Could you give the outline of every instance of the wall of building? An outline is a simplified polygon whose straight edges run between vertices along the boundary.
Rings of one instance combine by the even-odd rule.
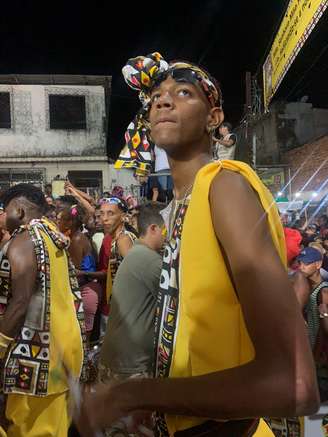
[[[105,103],[104,88],[100,86],[70,86],[18,85],[0,85],[0,92],[9,92],[11,97],[11,129],[0,129],[0,157],[35,157],[68,156],[106,156],[105,117]],[[80,96],[85,96],[86,106],[86,116],[87,128],[79,130],[66,130],[50,129],[49,122],[49,94],[64,94]]]
[[[247,126],[244,122],[236,131],[238,137],[238,141],[236,151],[236,158],[248,162],[252,162],[252,157],[253,137],[255,134],[256,146],[256,165],[276,165],[281,163],[282,154],[287,151],[303,145],[317,138],[328,134],[328,109],[313,108],[312,103],[298,102],[285,103],[283,102],[277,102],[270,106],[270,112],[251,122],[248,127],[247,138],[246,133]]]
[[[318,199],[324,197],[328,192],[328,134],[314,141],[284,153],[282,156],[283,162],[289,166],[291,175],[292,182],[291,184],[293,193],[302,192],[301,198],[305,200],[309,199],[313,193],[313,192],[318,193]]]
[[[17,170],[28,170],[32,169],[41,172],[44,176],[43,184],[50,183],[57,177],[60,179],[65,179],[69,171],[102,171],[103,187],[103,192],[110,191],[114,185],[119,185],[130,191],[130,187],[138,184],[133,176],[133,172],[129,170],[115,170],[113,164],[109,165],[105,159],[100,159],[96,157],[92,157],[92,160],[54,160],[51,162],[44,160],[35,161],[22,159],[18,161],[6,162],[0,161],[0,174],[3,169],[6,171],[11,168]],[[27,181],[19,181],[23,183]]]

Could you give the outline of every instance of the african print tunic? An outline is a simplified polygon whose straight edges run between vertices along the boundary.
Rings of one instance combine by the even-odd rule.
[[[168,377],[169,375],[175,340],[178,315],[179,301],[179,272],[181,239],[183,224],[190,199],[190,195],[187,199],[180,204],[173,220],[174,224],[164,251],[162,271],[160,281],[160,288],[157,301],[156,315],[155,322],[156,342],[155,346],[156,365],[155,373],[157,377]],[[156,414],[155,419],[157,436],[167,436],[169,435],[165,420],[163,415]]]
[[[50,278],[50,259],[49,250],[44,235],[48,237],[57,249],[64,250],[67,246],[68,241],[61,234],[57,232],[55,227],[45,220],[32,220],[29,224],[18,228],[11,237],[11,241],[20,233],[27,231],[34,245],[37,265],[37,286],[28,306],[24,324],[11,346],[6,359],[4,368],[3,391],[7,393],[17,393],[38,396],[47,396],[48,390],[51,351],[50,350],[51,339],[50,332],[51,323],[50,316],[50,309],[52,288]],[[73,295],[73,299],[84,349],[85,349],[85,334],[83,305],[73,265],[68,258],[69,276],[68,284]],[[0,287],[0,297],[4,314],[6,308],[10,303],[11,294],[10,271],[10,265],[5,250],[1,255],[0,274],[1,278]],[[85,365],[82,369],[82,379],[85,379]]]

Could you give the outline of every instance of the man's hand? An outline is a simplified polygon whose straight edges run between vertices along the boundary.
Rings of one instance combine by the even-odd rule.
[[[319,306],[319,313],[322,314],[328,314],[328,305],[324,303],[321,303]]]
[[[82,271],[77,269],[75,269],[76,276],[79,277],[83,277],[83,276],[87,275],[87,272]]]
[[[78,430],[82,437],[89,437],[95,434],[95,432],[112,425],[127,414],[121,406],[120,395],[120,389],[116,390],[122,383],[114,382],[106,384],[100,384],[84,392],[80,408],[76,407],[73,417]]]

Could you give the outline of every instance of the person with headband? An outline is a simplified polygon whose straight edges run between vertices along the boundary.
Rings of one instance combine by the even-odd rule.
[[[126,136],[127,144],[119,159],[119,165],[146,171],[151,159],[151,142],[167,151],[174,184],[174,199],[164,214],[167,219],[168,239],[164,252],[156,319],[156,378],[124,381],[105,387],[96,387],[92,393],[85,394],[77,421],[81,434],[86,436],[90,429],[100,429],[135,411],[155,411],[155,436],[247,436],[266,437],[274,435],[262,417],[284,417],[311,414],[318,410],[319,400],[314,365],[302,315],[286,271],[286,253],[282,226],[273,198],[252,169],[245,163],[227,160],[212,162],[210,154],[213,134],[223,120],[222,95],[217,83],[203,68],[184,62],[167,63],[158,52],[148,56],[131,59],[123,70],[126,82],[138,91],[143,107],[129,128]]]

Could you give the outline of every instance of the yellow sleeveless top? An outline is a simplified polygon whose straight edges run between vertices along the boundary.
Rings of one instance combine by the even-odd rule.
[[[179,317],[178,315],[176,340],[169,377],[185,377],[196,376],[239,366],[254,359],[254,348],[246,328],[241,308],[229,276],[225,262],[216,237],[212,222],[209,201],[209,192],[212,181],[221,169],[225,169],[237,172],[244,176],[257,193],[264,209],[266,211],[272,239],[282,260],[286,265],[286,256],[284,236],[278,212],[271,195],[254,171],[246,163],[225,160],[208,164],[198,172],[183,226],[181,245],[180,264]],[[167,415],[166,420],[170,434],[202,423],[205,419]],[[273,433],[262,419],[254,436],[259,437],[272,437]]]

